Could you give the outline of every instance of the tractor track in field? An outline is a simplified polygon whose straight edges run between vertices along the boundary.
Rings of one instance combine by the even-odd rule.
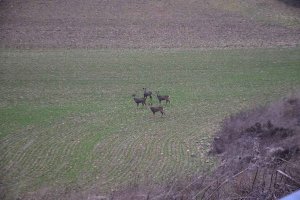
[[[25,131],[19,130],[5,138],[1,140],[1,146],[0,150],[2,154],[1,159],[1,176],[3,180],[6,180],[5,187],[9,190],[13,190],[20,187],[20,180],[24,183],[34,181],[36,181],[42,177],[45,177],[45,180],[53,180],[62,175],[60,168],[73,168],[71,163],[74,159],[76,160],[78,155],[74,155],[80,143],[79,137],[82,140],[83,135],[75,135],[79,132],[83,132],[83,130],[72,128],[66,131],[60,124],[57,124],[58,132],[49,131],[48,129],[44,130],[38,127],[29,132],[25,128]],[[64,169],[63,173],[67,173],[68,170]],[[35,185],[35,183],[33,182],[27,185]],[[76,169],[76,164],[74,169],[80,171],[80,169]],[[63,135],[59,134],[63,131]],[[14,176],[14,179],[9,178]],[[58,129],[63,128],[62,131]]]
[[[185,173],[186,169],[191,169],[191,165],[189,160],[190,154],[186,149],[192,149],[188,146],[189,142],[189,139],[183,139],[175,133],[173,134],[163,135],[164,131],[158,133],[145,132],[140,134],[138,130],[132,130],[130,138],[126,133],[118,134],[98,144],[94,149],[91,158],[96,161],[92,164],[103,179],[103,183],[99,177],[97,185],[98,185],[102,188],[108,187],[112,184],[120,185],[124,184],[154,180],[158,181],[163,180],[167,177],[174,176]],[[186,163],[182,161],[186,159]]]

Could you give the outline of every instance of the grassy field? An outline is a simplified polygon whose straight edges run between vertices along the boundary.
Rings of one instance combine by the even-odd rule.
[[[78,188],[99,187],[101,191],[106,192],[124,185],[145,182],[158,182],[171,180],[175,177],[192,175],[212,167],[215,162],[205,156],[209,149],[209,143],[213,133],[218,129],[218,124],[225,116],[243,109],[266,103],[299,88],[300,82],[300,48],[288,49],[184,50],[27,50],[1,49],[0,84],[0,182],[7,199],[13,199],[26,192],[45,188]],[[165,107],[166,117],[153,116],[147,108],[136,108],[131,96],[135,92],[141,97],[143,87],[171,96],[171,104]],[[158,104],[155,97],[153,103]]]

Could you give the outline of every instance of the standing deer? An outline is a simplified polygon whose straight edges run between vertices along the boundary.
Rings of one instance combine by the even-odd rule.
[[[163,96],[159,95],[159,91],[155,92],[157,93],[157,97],[159,101],[160,104],[162,100],[163,102],[165,99],[167,105],[168,101],[170,104],[170,96],[169,95],[165,95]]]
[[[145,88],[143,88],[144,92],[144,98],[147,98],[149,96],[152,101],[152,92],[151,91],[147,91],[147,89]]]
[[[165,113],[162,106],[150,106],[150,109],[152,112],[154,116],[156,112],[160,112],[162,117]]]
[[[134,100],[137,105],[137,107],[138,107],[140,103],[145,106],[146,104],[146,98],[144,97],[145,98],[140,98],[134,97],[137,95],[134,94],[132,95]]]

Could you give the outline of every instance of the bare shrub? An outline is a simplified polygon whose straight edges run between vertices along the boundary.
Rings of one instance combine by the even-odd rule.
[[[246,172],[235,178],[229,185],[232,189],[231,194],[235,193],[238,195],[247,196],[258,199],[274,199],[277,197],[283,196],[299,188],[300,188],[300,178],[299,180],[300,164],[300,95],[296,94],[286,98],[282,99],[267,106],[257,108],[239,113],[224,120],[220,131],[216,135],[213,142],[213,148],[212,153],[219,156],[222,161],[223,171],[230,172],[231,176],[247,168]],[[222,172],[217,170],[216,175]]]

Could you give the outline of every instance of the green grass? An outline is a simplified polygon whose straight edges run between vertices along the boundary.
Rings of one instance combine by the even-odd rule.
[[[288,49],[191,50],[46,50],[48,51],[2,49],[0,55],[0,94],[0,158],[1,180],[8,199],[17,197],[25,192],[36,190],[42,187],[87,187],[95,185],[103,191],[108,191],[124,185],[139,182],[157,182],[166,181],[173,177],[191,175],[211,167],[214,162],[205,156],[209,149],[209,142],[220,122],[225,116],[243,109],[266,103],[299,88],[300,82],[300,48]],[[165,107],[166,116],[162,118],[158,115],[154,117],[147,108],[137,108],[130,96],[136,92],[141,97],[143,86],[171,96],[171,104]],[[158,103],[155,97],[153,103]]]

